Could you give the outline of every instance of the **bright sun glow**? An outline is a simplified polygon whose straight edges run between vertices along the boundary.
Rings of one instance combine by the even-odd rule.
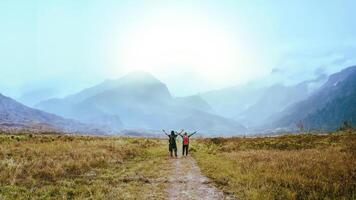
[[[244,67],[248,59],[243,49],[242,43],[236,40],[238,37],[225,30],[223,26],[202,17],[190,16],[182,17],[173,13],[162,12],[146,18],[129,31],[120,48],[122,53],[120,62],[124,62],[125,71],[141,70],[149,72],[153,74],[171,74],[177,71],[187,77],[202,80],[209,84],[213,84],[217,86],[227,84],[227,82],[238,77],[244,76],[244,73],[250,73]]]

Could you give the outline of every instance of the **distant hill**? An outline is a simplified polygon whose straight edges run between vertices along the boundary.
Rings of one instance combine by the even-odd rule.
[[[98,85],[84,90],[78,93],[62,99],[52,99],[41,103],[36,106],[38,108],[64,116],[73,118],[88,123],[97,123],[102,116],[115,116],[118,120],[116,124],[121,126],[120,121],[125,129],[137,129],[160,130],[163,128],[170,129],[177,129],[184,128],[190,130],[204,131],[205,133],[223,131],[227,133],[238,133],[247,130],[236,122],[214,114],[209,104],[198,96],[194,96],[178,98],[172,97],[166,85],[150,74],[142,72],[134,72],[115,80],[108,80]],[[97,120],[88,120],[88,117],[93,118]],[[111,124],[115,125],[115,121]]]
[[[285,127],[296,128],[296,123],[302,122],[307,129],[335,130],[342,122],[347,121],[351,122],[355,124],[356,120],[356,66],[352,66],[330,76],[328,80],[324,85],[305,100],[295,104],[282,111],[272,124],[274,128],[279,127]]]
[[[316,85],[321,85],[321,83],[325,82],[325,76],[320,76],[315,79],[306,81],[293,85],[276,84],[269,86],[254,86],[247,85],[239,87],[231,87],[200,94],[212,107],[217,114],[232,118],[249,128],[254,128],[263,125],[273,114],[280,112],[291,105],[302,100],[306,99],[313,90]]]
[[[262,95],[256,103],[251,106],[241,113],[236,116],[236,119],[243,124],[249,127],[256,127],[262,125],[269,117],[275,113],[280,112],[290,105],[294,103],[298,102],[307,98],[309,94],[308,86],[310,81],[305,81],[295,85],[287,86],[280,84],[276,84],[269,87],[264,90]]]
[[[44,88],[40,89],[35,89],[28,91],[24,92],[19,98],[18,101],[24,104],[25,105],[32,107],[33,106],[39,102],[52,97],[56,95],[57,91],[55,89],[49,88]]]
[[[181,106],[186,107],[192,109],[199,110],[204,112],[215,113],[215,112],[208,102],[207,104],[207,102],[200,96],[198,95],[191,95],[193,96],[180,97],[174,98],[174,102],[175,102],[177,106]]]
[[[48,113],[35,109],[26,106],[10,98],[0,94],[0,129],[35,129],[40,130],[59,131],[80,132],[84,132],[99,131],[92,128],[84,124],[77,122],[73,120],[65,119],[56,115]]]
[[[262,88],[258,87],[253,87],[246,85],[239,87],[240,86],[231,87],[215,90],[214,90],[199,94],[204,100],[208,102],[208,103],[216,113],[222,116],[230,118],[234,118],[251,106],[255,104],[260,98],[263,94],[263,91],[267,88],[263,87]]]

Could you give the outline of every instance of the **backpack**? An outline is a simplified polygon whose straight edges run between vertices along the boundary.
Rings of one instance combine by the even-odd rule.
[[[189,137],[188,136],[184,136],[183,139],[183,143],[184,145],[188,145],[189,143]]]
[[[170,135],[169,138],[169,144],[173,145],[174,143],[175,145],[175,136]]]

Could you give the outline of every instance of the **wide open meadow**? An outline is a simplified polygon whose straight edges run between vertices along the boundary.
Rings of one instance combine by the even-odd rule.
[[[182,161],[182,166],[191,167],[184,164],[186,157],[169,158],[167,140],[162,138],[138,138],[106,136],[90,136],[51,134],[8,134],[2,133],[0,137],[0,199],[170,199],[171,188],[178,184],[189,184],[190,179],[172,182],[171,178],[175,176],[174,165]],[[306,134],[248,138],[237,137],[229,138],[203,138],[193,139],[190,146],[192,162],[196,163],[202,174],[210,180],[206,183],[195,184],[196,188],[208,184],[224,193],[224,199],[356,199],[356,136],[355,131],[349,131],[322,135]],[[179,174],[184,178],[185,169]],[[186,169],[188,174],[190,169]]]

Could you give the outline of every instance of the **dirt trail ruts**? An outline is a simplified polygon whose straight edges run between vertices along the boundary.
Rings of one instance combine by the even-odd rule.
[[[210,180],[202,174],[194,159],[190,156],[184,157],[179,156],[179,158],[171,158],[172,169],[172,173],[168,180],[169,186],[167,190],[169,199],[180,200],[195,199],[214,200],[231,199],[224,196],[224,194],[211,184]]]

